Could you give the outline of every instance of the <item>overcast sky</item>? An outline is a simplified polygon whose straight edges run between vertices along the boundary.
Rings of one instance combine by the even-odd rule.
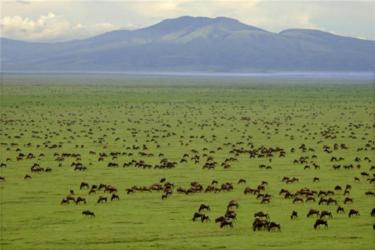
[[[308,28],[319,29],[337,34],[375,40],[375,0],[369,1],[322,1],[254,0],[120,0],[114,1],[106,0],[0,0],[1,17],[0,22],[1,37],[35,41],[60,41],[83,38],[117,29],[134,29],[148,26],[167,18],[172,18],[185,15],[214,17],[221,16],[232,17],[244,23],[259,27],[276,33],[289,28]]]

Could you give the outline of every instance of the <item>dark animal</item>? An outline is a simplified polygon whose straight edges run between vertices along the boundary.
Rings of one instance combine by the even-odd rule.
[[[111,201],[118,200],[120,199],[118,195],[114,194],[112,194],[111,199]]]
[[[221,220],[220,227],[221,228],[228,226],[232,228],[233,228],[233,222],[228,220],[223,220],[222,222]]]
[[[82,203],[86,204],[86,199],[81,197],[78,197],[75,202],[76,204],[77,205],[82,202]]]
[[[321,219],[317,219],[314,225],[314,229],[316,229],[322,225],[324,225],[327,229],[328,225],[327,221]]]
[[[108,198],[107,200],[107,197],[100,196],[98,199],[97,203],[103,203],[107,202]]]
[[[205,204],[201,204],[198,211],[200,212],[204,210],[206,210],[210,211],[210,206]]]
[[[82,215],[93,217],[95,217],[95,213],[91,211],[87,210],[86,210],[82,212]]]
[[[336,211],[338,213],[345,213],[345,211],[343,207],[339,206],[338,207]]]
[[[196,212],[193,214],[193,216],[192,220],[195,221],[196,221],[196,219],[200,218],[201,219],[203,215],[204,217],[204,214]]]
[[[89,188],[89,184],[85,182],[81,182],[80,187],[80,189],[88,188],[87,189]]]
[[[315,215],[319,216],[320,212],[319,211],[314,209],[310,209],[308,213],[307,212],[307,217],[312,217],[310,216]]]
[[[353,216],[359,216],[360,215],[358,210],[352,209],[351,208],[348,214],[349,218]]]
[[[298,218],[298,214],[297,211],[292,211],[292,213],[290,217],[291,219],[295,219]]]

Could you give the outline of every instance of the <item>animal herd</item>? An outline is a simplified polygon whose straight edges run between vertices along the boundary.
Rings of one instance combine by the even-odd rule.
[[[1,186],[5,186],[17,180],[31,187],[37,182],[53,179],[59,174],[68,180],[63,189],[55,190],[58,194],[55,199],[57,209],[68,210],[74,207],[83,223],[107,216],[100,212],[100,208],[107,206],[121,207],[125,202],[135,204],[137,195],[151,197],[162,207],[172,201],[180,207],[183,200],[190,205],[180,220],[199,228],[212,224],[220,230],[236,228],[239,223],[245,223],[252,232],[284,232],[299,221],[305,221],[310,230],[331,230],[338,218],[350,222],[363,218],[370,221],[365,229],[374,229],[375,208],[370,208],[368,204],[373,204],[375,196],[375,168],[374,161],[375,141],[372,137],[375,125],[372,121],[351,119],[348,112],[364,112],[369,118],[373,111],[339,103],[328,103],[325,111],[340,107],[341,112],[333,112],[329,118],[313,104],[305,104],[300,107],[298,103],[285,101],[271,107],[260,99],[252,104],[246,99],[241,102],[226,100],[224,95],[222,100],[207,103],[204,99],[197,103],[173,102],[168,99],[161,102],[127,103],[120,99],[110,102],[112,106],[94,104],[70,109],[58,106],[61,110],[57,113],[51,108],[45,106],[42,113],[38,102],[30,112],[37,118],[31,118],[27,112],[21,112],[15,119],[10,111],[3,115],[1,135],[6,139],[0,143],[2,152],[0,168],[8,170],[0,177]],[[276,203],[280,208],[280,216],[274,214]],[[12,175],[13,170],[21,175]],[[71,184],[75,180],[73,190]],[[319,120],[324,116],[326,120]]]

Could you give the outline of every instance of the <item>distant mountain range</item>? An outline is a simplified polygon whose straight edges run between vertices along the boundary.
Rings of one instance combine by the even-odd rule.
[[[191,72],[313,72],[318,71],[355,72],[375,72],[375,41],[365,40],[341,36],[317,30],[301,29],[289,29],[278,33],[274,33],[242,23],[234,19],[222,17],[214,18],[185,16],[174,19],[168,19],[149,27],[136,30],[121,30],[110,32],[87,39],[64,42],[48,43],[29,42],[0,38],[1,46],[1,71],[108,71]]]

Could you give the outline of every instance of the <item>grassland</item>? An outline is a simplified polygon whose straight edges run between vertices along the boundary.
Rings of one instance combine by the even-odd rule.
[[[0,168],[4,181],[0,182],[1,194],[1,249],[332,249],[375,249],[375,218],[369,215],[375,206],[374,197],[364,195],[368,191],[375,192],[375,187],[360,172],[375,173],[369,169],[374,163],[374,83],[370,81],[307,79],[273,79],[168,77],[82,76],[35,76],[4,75],[1,80],[1,129],[0,162],[7,165]],[[304,202],[296,205],[278,194],[282,187],[293,192],[305,187],[315,190],[333,190],[336,185],[344,187],[348,184],[352,186],[349,196],[354,200],[353,204],[343,204],[343,191],[335,191],[334,197],[345,210],[345,214],[336,214],[336,205],[320,205],[316,202]],[[182,194],[175,192],[165,200],[161,199],[161,192],[137,192],[127,195],[125,189],[135,185],[147,187],[164,177],[176,187],[189,187],[194,180],[205,187],[213,181],[233,183],[234,190],[227,192]],[[99,195],[110,196],[100,192],[88,196],[88,190],[79,190],[82,181],[92,184],[108,183],[118,189],[120,200],[97,205]],[[253,214],[258,211],[269,212],[271,220],[281,224],[281,232],[252,232]],[[285,150],[286,156],[250,158],[248,153],[234,154],[229,152],[234,149],[261,147],[278,147]],[[213,220],[225,212],[227,203],[233,199],[238,201],[237,218],[233,228],[220,228]],[[312,229],[316,218],[305,218],[309,208],[332,211],[334,217],[328,220],[329,228]],[[254,187],[267,180],[266,192],[272,195],[270,204],[261,204],[255,197],[242,194],[245,187]],[[145,169],[132,166],[123,167],[123,163],[142,159],[151,165],[158,164],[162,158],[178,162],[173,169]],[[192,222],[191,218],[201,203],[209,204],[212,210],[206,213],[211,219],[209,223]],[[87,204],[78,205],[72,204],[60,205],[62,198],[67,196],[70,190],[87,199]],[[304,169],[305,164],[292,164],[301,156],[309,156],[309,162],[314,154],[320,169]],[[179,163],[185,153],[192,155],[191,149],[197,150],[201,160],[196,164],[187,156],[187,162]],[[51,172],[31,173],[29,168],[35,163],[52,168]],[[99,152],[125,152],[116,158],[108,157],[98,162]],[[333,170],[332,164],[361,164],[360,168]],[[67,156],[61,163],[54,159],[62,153],[79,153],[81,160]],[[209,155],[218,163],[215,169],[202,169]],[[299,177],[299,182],[287,185],[281,181],[283,176]],[[77,161],[87,167],[87,171],[74,171],[70,164]],[[220,164],[228,157],[236,157],[225,170]],[[360,216],[349,218],[347,213],[351,208],[359,210]],[[82,216],[83,209],[95,212],[96,218]],[[17,159],[20,153],[35,155],[33,159]],[[330,162],[332,156],[345,158],[340,163]],[[291,210],[299,212],[299,219],[290,219]],[[347,145],[348,149],[333,149],[335,143]],[[323,152],[323,145],[328,145],[333,153]],[[259,169],[260,164],[271,165],[272,169]],[[119,167],[106,167],[109,162],[119,163]],[[236,184],[240,178],[246,179],[247,184]],[[302,143],[310,150],[303,152],[300,148]],[[154,156],[141,156],[138,152],[145,152]],[[313,182],[313,177],[319,177],[321,182]],[[32,179],[24,180],[26,174],[31,175]],[[359,182],[354,182],[354,177],[360,178]],[[373,162],[364,161],[365,156]],[[361,162],[353,161],[358,156]]]

